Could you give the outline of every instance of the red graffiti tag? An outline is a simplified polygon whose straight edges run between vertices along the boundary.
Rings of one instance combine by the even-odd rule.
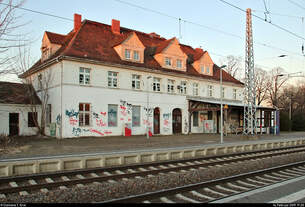
[[[131,121],[131,117],[130,119],[129,117],[128,122]]]
[[[102,136],[103,136],[105,135],[101,132],[93,129],[90,129],[90,132],[96,133]]]
[[[123,119],[125,118],[120,118],[121,121],[125,120]]]
[[[167,126],[169,125],[169,121],[168,120],[164,120],[164,125]]]
[[[112,134],[112,132],[110,131],[104,131],[105,134]]]
[[[102,126],[106,126],[106,123],[103,122],[103,120],[96,119],[96,122],[97,126],[104,127]]]
[[[72,118],[69,118],[70,125],[75,126],[77,124],[78,120],[75,119],[71,117]]]
[[[106,116],[107,112],[100,112],[101,115]]]

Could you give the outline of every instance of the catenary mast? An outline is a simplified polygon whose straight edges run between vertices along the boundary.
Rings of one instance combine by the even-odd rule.
[[[256,132],[256,114],[255,116],[256,108],[256,93],[255,89],[254,68],[254,62],[253,43],[252,22],[252,18],[251,9],[248,8],[247,11],[246,34],[246,44],[245,67],[245,77],[244,100],[244,114],[243,133],[247,135],[254,135]]]

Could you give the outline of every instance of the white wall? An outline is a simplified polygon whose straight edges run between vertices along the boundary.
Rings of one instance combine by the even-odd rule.
[[[9,134],[9,113],[19,113],[19,135],[22,136],[27,136],[34,135],[38,132],[36,127],[28,127],[28,112],[32,112],[31,108],[27,106],[23,105],[4,104],[0,104],[0,134],[10,135]],[[38,121],[39,123],[40,112],[41,111],[38,111]],[[40,110],[39,106],[38,110]]]
[[[182,113],[182,132],[187,133],[189,128],[188,125],[188,105],[186,96],[193,96],[193,82],[199,83],[199,97],[203,97],[207,98],[208,92],[208,85],[214,85],[214,94],[212,99],[220,99],[220,86],[218,81],[210,80],[204,80],[193,77],[182,77],[178,75],[169,75],[153,73],[149,73],[135,70],[85,63],[64,60],[49,67],[42,75],[51,70],[52,80],[49,90],[49,99],[48,104],[52,105],[52,122],[57,124],[56,133],[56,137],[101,136],[101,132],[105,136],[118,135],[122,135],[125,123],[131,123],[131,113],[124,116],[124,112],[120,107],[124,105],[122,101],[132,105],[141,106],[141,123],[140,127],[132,127],[132,134],[136,135],[145,134],[146,130],[146,112],[144,109],[147,105],[147,86],[149,86],[150,93],[150,108],[160,107],[160,134],[172,134],[172,113],[175,108],[181,109]],[[78,121],[78,117],[69,117],[69,112],[79,112],[79,103],[90,103],[92,108],[91,111],[91,123],[89,127],[79,127]],[[108,127],[108,117],[100,114],[108,111],[108,104],[118,104],[118,127]],[[241,95],[243,88],[239,85],[224,82],[223,84],[226,89],[226,95],[224,99],[233,100],[233,88],[238,89],[237,98],[241,102]],[[90,68],[90,85],[79,85],[79,67]],[[118,88],[108,88],[108,71],[118,72]],[[152,79],[147,80],[147,76],[161,78],[161,92],[152,92]],[[141,90],[132,90],[132,74],[141,75]],[[171,94],[167,93],[167,83],[168,79],[175,80],[175,86],[176,94]],[[177,87],[181,81],[187,81],[187,94],[178,94]],[[38,73],[33,76],[35,90],[38,88],[37,79]],[[153,114],[151,114],[149,121],[150,127],[153,128]],[[107,123],[102,127],[96,123]],[[46,128],[46,133],[49,134],[49,128]],[[213,119],[216,119],[216,114],[213,114]],[[99,114],[94,118],[93,113]],[[70,118],[76,123],[71,122]],[[196,131],[201,132],[200,128]]]

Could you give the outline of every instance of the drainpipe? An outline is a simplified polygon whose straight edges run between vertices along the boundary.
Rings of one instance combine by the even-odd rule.
[[[61,71],[61,76],[60,91],[60,100],[61,98],[60,107],[61,111],[60,118],[61,122],[60,120],[60,139],[64,138],[63,137],[63,131],[62,133],[63,125],[62,127],[63,123],[63,119],[62,121],[63,117],[62,115],[63,113],[63,106],[62,108],[63,100],[62,95],[63,91],[62,93],[63,89],[62,87],[63,83],[63,62],[58,59],[61,57],[57,57],[56,61],[59,63],[60,61]]]

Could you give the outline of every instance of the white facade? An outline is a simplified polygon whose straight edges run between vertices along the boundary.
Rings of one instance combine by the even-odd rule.
[[[146,133],[146,125],[148,124],[151,130],[154,134],[153,123],[154,121],[153,112],[155,108],[160,108],[160,134],[173,134],[172,117],[174,109],[180,109],[182,116],[182,133],[188,133],[189,127],[188,97],[204,98],[208,100],[220,100],[220,85],[218,81],[205,79],[173,73],[168,73],[160,71],[154,71],[143,68],[139,68],[119,65],[110,65],[98,63],[87,63],[69,60],[61,60],[44,70],[32,75],[33,81],[33,85],[39,95],[39,86],[37,78],[40,73],[43,77],[47,73],[53,78],[49,85],[49,100],[48,104],[51,104],[51,122],[56,124],[56,137],[61,138],[66,138],[84,136],[116,136],[124,134],[125,125],[128,123],[132,130],[132,135],[142,135]],[[225,93],[224,100],[241,103],[243,87],[239,84],[224,82]],[[89,114],[89,126],[80,126],[80,117],[79,104],[89,104],[91,109],[85,113]],[[112,107],[117,107],[117,126],[109,126],[109,105],[114,105]],[[132,127],[132,106],[140,106],[140,125]],[[80,68],[86,68],[90,70],[89,84],[80,84],[80,82],[85,83],[86,81],[80,81]],[[108,84],[108,71],[117,72],[117,87],[109,87]],[[140,89],[133,89],[132,84],[132,75],[140,75]],[[182,81],[186,81],[186,94],[180,94],[177,87]],[[154,78],[160,78],[160,91],[153,91],[154,82]],[[174,80],[174,93],[168,93],[168,80]],[[202,133],[202,123],[197,127],[192,127],[192,132]],[[148,121],[146,111],[149,98],[150,113]],[[198,84],[198,95],[194,91],[193,86],[194,82]],[[232,90],[236,88],[236,101]],[[213,119],[216,120],[216,112],[213,112]],[[212,95],[210,98],[210,89],[212,85]],[[48,127],[46,134],[51,133]],[[113,79],[111,83],[113,85]]]
[[[31,108],[29,105],[15,104],[0,104],[0,134],[3,135],[10,135],[10,114],[18,114],[18,135],[23,136],[27,136],[36,135],[38,130],[37,127],[29,127],[28,122],[29,124],[28,115],[29,117],[28,113],[34,111],[32,106]],[[40,116],[41,112],[40,110],[40,106],[34,106],[37,111],[37,117],[41,117]],[[39,123],[39,118],[37,119],[38,123]]]

